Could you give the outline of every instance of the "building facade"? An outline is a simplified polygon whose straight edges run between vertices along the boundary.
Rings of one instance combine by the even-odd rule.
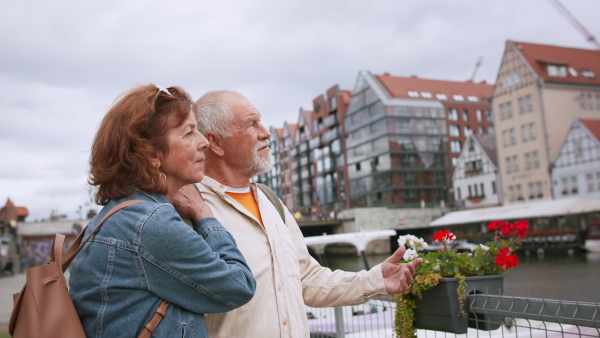
[[[553,193],[556,199],[577,196],[595,199],[600,199],[600,120],[596,119],[594,120],[574,118],[556,159],[553,166],[551,175],[553,184]]]
[[[466,132],[489,132],[491,123],[487,118],[490,105],[488,101],[493,86],[484,83],[460,82],[420,79],[416,77],[398,77],[387,74],[375,76],[368,72],[361,72],[358,77],[345,120],[348,177],[352,207],[420,207],[441,205],[453,201],[450,176],[452,170],[451,157],[459,158]],[[450,144],[450,134],[455,143]]]
[[[469,209],[501,205],[502,198],[499,188],[499,175],[497,167],[496,140],[494,134],[471,134],[466,141],[453,174],[453,191],[457,209]]]
[[[509,204],[532,199],[551,199],[553,188],[550,171],[570,126],[572,117],[595,118],[600,112],[600,51],[552,46],[517,42],[508,40],[506,46],[492,96],[492,106],[498,151],[498,162],[502,185],[503,204]],[[533,194],[528,190],[533,186]]]

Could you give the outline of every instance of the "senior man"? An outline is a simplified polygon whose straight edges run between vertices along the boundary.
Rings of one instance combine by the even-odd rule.
[[[285,222],[271,201],[251,180],[253,176],[268,171],[273,165],[268,140],[271,134],[262,124],[260,112],[242,95],[229,91],[208,92],[197,101],[199,108],[199,129],[211,144],[206,152],[205,175],[198,187],[205,201],[209,205],[215,216],[232,234],[258,282],[254,298],[244,306],[226,313],[207,315],[206,321],[210,337],[309,337],[309,330],[304,304],[314,307],[326,307],[359,304],[376,297],[406,291],[418,266],[422,262],[421,258],[406,264],[397,263],[403,256],[405,248],[401,247],[385,261],[369,270],[357,272],[333,271],[322,266],[310,256],[299,228],[293,215],[284,207]]]

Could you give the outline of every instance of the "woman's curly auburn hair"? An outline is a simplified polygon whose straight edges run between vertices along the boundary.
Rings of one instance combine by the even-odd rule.
[[[96,203],[100,205],[106,205],[110,199],[115,199],[129,196],[136,189],[152,193],[166,193],[166,187],[161,183],[160,174],[156,167],[152,166],[150,159],[156,157],[158,153],[167,154],[169,150],[166,139],[166,135],[170,129],[179,126],[186,121],[191,110],[198,117],[197,107],[188,94],[180,87],[167,87],[168,93],[160,89],[156,85],[148,84],[133,89],[121,95],[121,99],[111,108],[103,119],[97,132],[91,148],[89,178],[87,183],[98,188],[95,199]]]

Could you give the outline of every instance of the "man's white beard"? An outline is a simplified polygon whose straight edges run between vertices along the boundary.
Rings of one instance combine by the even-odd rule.
[[[273,158],[270,152],[263,156],[258,155],[258,149],[262,148],[269,145],[269,140],[259,143],[255,147],[254,152],[254,156],[251,164],[247,171],[248,175],[253,176],[264,173],[270,170],[273,166]]]

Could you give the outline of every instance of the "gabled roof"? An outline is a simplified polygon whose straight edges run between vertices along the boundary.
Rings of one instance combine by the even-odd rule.
[[[596,139],[600,141],[600,120],[584,119],[580,119],[580,121],[590,132]]]
[[[477,102],[484,102],[485,99],[491,97],[494,86],[485,82],[475,83],[471,81],[461,82],[441,80],[423,79],[415,76],[409,77],[392,76],[387,73],[383,75],[375,75],[375,77],[392,98],[415,98],[428,100],[445,101],[461,101],[470,102],[469,97],[475,97]],[[462,100],[453,98],[456,94],[462,96]],[[443,94],[447,98],[439,97],[437,94]]]
[[[581,49],[528,43],[513,41],[508,41],[515,46],[515,50],[522,55],[525,60],[536,74],[546,82],[554,82],[600,85],[600,50]],[[567,70],[566,77],[552,77],[548,75],[546,68],[546,64],[563,65],[576,71]],[[592,78],[583,76],[582,70],[592,71],[596,76]]]
[[[486,153],[488,157],[496,167],[498,166],[497,159],[497,154],[496,139],[494,134],[473,134],[473,136],[478,142]]]
[[[28,216],[29,214],[27,207],[16,207],[9,197],[4,207],[0,208],[0,220],[16,221],[19,217]]]
[[[283,128],[274,128],[273,130],[276,134],[277,141],[278,140],[282,140],[283,130]]]

